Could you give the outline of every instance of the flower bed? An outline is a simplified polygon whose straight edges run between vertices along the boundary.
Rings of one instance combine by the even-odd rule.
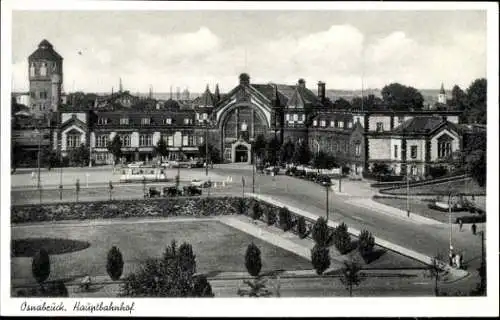
[[[21,223],[46,221],[75,220],[116,218],[139,217],[147,217],[156,216],[161,217],[184,216],[195,216],[230,215],[238,213],[238,202],[240,198],[234,197],[212,197],[208,198],[192,197],[184,197],[180,198],[135,200],[127,200],[105,201],[78,203],[61,203],[38,205],[32,205],[12,206],[11,211],[11,223]],[[245,199],[246,203],[251,200]]]

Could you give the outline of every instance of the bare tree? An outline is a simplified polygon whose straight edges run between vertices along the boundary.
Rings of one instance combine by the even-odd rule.
[[[357,286],[361,283],[362,279],[360,274],[361,268],[358,262],[351,258],[350,260],[344,261],[344,265],[341,271],[341,275],[340,280],[347,290],[349,290],[350,297],[352,297],[352,292],[353,286]]]

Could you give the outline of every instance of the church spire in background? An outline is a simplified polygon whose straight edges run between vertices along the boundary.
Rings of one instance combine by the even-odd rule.
[[[218,84],[216,84],[215,89],[214,96],[215,104],[217,104],[221,99],[219,88]]]
[[[119,81],[119,91],[120,93],[124,91],[123,90],[122,80],[120,76]]]

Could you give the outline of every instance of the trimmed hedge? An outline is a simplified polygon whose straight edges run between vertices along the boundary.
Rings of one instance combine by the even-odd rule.
[[[136,217],[158,217],[189,216],[232,215],[241,213],[242,200],[249,205],[252,200],[235,197],[212,197],[208,198],[192,197],[184,197],[180,198],[133,200],[122,200],[76,203],[59,203],[39,205],[30,205],[12,206],[11,211],[11,223],[21,223],[51,221],[119,218]]]

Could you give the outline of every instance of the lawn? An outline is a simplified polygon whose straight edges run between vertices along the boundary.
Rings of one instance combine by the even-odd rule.
[[[113,246],[117,246],[122,253],[125,261],[124,274],[128,274],[139,266],[140,262],[149,257],[159,257],[174,238],[179,244],[185,241],[190,243],[196,256],[197,272],[245,271],[244,256],[248,244],[253,241],[261,250],[263,267],[262,271],[281,269],[290,270],[311,269],[311,263],[307,260],[294,254],[215,221],[195,221],[191,222],[181,221],[168,221],[150,222],[146,223],[94,225],[68,226],[61,224],[46,224],[42,226],[18,227],[12,229],[12,239],[39,238],[62,238],[86,242],[90,243],[90,247],[76,252],[55,255],[51,255],[51,274],[49,279],[68,278],[81,276],[87,274],[92,276],[101,275],[106,275],[106,256],[109,249]],[[19,257],[11,259],[11,278],[32,281],[31,266],[31,258]]]
[[[410,187],[410,195],[447,195],[451,192],[456,194],[457,193],[464,194],[485,195],[486,191],[485,187],[481,187],[472,179],[466,179],[468,180],[463,180],[447,182],[436,184],[427,185]],[[388,190],[384,192],[388,194],[401,195],[406,195],[407,191],[406,186],[400,188]]]

